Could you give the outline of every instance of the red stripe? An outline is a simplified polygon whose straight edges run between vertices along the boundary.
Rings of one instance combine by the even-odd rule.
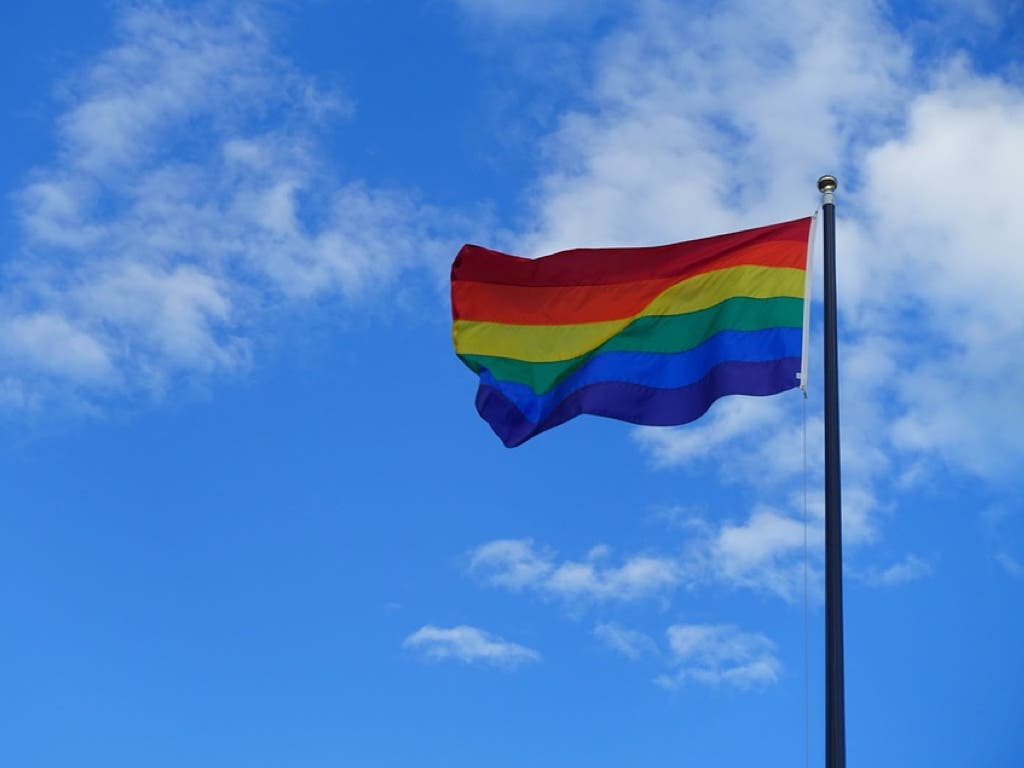
[[[608,285],[594,285],[555,287],[537,287],[464,281],[453,282],[451,288],[454,319],[508,323],[522,325],[557,325],[596,322],[630,317],[638,313],[666,289],[687,279],[703,273],[729,267],[748,265],[805,269],[806,242],[773,241],[744,248],[717,259],[698,262],[680,275]]]
[[[789,241],[806,245],[811,219],[805,218],[797,220],[739,232],[669,245],[635,248],[578,249],[560,252],[536,259],[525,259],[469,244],[462,247],[452,266],[451,276],[452,282],[467,281],[518,286],[553,287],[600,285],[651,280],[698,273],[693,269],[707,271],[717,267],[709,265],[732,251],[752,245],[774,241]]]

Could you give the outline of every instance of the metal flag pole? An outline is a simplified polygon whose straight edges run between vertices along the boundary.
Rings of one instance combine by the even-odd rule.
[[[842,547],[838,376],[834,191],[837,187],[837,179],[826,174],[818,179],[818,188],[822,195],[824,227],[824,311],[825,515],[826,645],[826,768],[845,768],[846,757],[845,740],[844,673],[842,589]]]

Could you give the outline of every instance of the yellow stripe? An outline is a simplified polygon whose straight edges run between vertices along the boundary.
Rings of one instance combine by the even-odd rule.
[[[649,305],[634,316],[610,321],[552,326],[511,324],[465,320],[454,321],[453,336],[457,353],[497,356],[532,362],[551,362],[571,359],[593,349],[619,333],[637,318],[641,316],[686,314],[711,307],[731,297],[770,298],[783,296],[803,298],[806,272],[797,269],[759,266],[738,266],[697,275],[670,287],[653,299]]]

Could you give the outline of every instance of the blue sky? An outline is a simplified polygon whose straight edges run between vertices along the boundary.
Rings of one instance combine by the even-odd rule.
[[[807,537],[810,764],[823,755],[821,367],[815,351],[806,417],[800,394],[722,400],[700,421],[677,429],[646,429],[595,418],[582,418],[507,451],[473,411],[474,379],[452,352],[446,270],[465,240],[532,256],[567,247],[666,243],[806,216],[817,206],[816,177],[837,174],[845,538],[848,755],[852,765],[1017,766],[1024,751],[1024,528],[1023,261],[1015,198],[1024,167],[1024,7],[1020,2],[846,3],[830,8],[798,0],[690,3],[562,0],[446,0],[350,3],[26,3],[0,11],[3,281],[0,296],[1,527],[0,764],[13,766],[802,765],[805,758],[804,533]],[[815,302],[812,342],[820,347],[820,303]]]

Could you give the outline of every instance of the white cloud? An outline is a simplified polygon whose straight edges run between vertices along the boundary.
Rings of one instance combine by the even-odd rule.
[[[644,633],[626,628],[612,622],[597,624],[594,629],[594,636],[608,647],[620,654],[632,660],[638,659],[645,655],[657,652],[656,645],[652,639]]]
[[[631,602],[669,595],[680,587],[694,588],[711,584],[772,595],[792,604],[804,598],[805,581],[810,599],[821,600],[824,529],[823,499],[819,493],[808,498],[806,533],[800,494],[794,494],[789,504],[780,508],[759,502],[742,517],[728,516],[716,521],[687,512],[683,536],[678,547],[665,552],[631,553],[610,563],[611,549],[604,545],[591,548],[584,560],[560,559],[554,550],[537,544],[530,538],[494,540],[472,550],[467,554],[468,572],[487,584],[516,592],[528,591],[576,606],[588,603]],[[867,521],[879,505],[869,493],[854,486],[846,490],[843,509],[844,537],[848,568],[855,568],[857,548],[876,536]],[[866,571],[865,582],[894,584],[928,575],[928,564],[912,556],[882,572]]]
[[[574,246],[649,243],[727,231],[809,212],[815,201],[812,182],[825,166],[835,169],[845,154],[841,145],[871,137],[902,97],[900,78],[908,63],[908,50],[888,28],[872,2],[853,2],[827,11],[814,3],[784,0],[776,3],[729,1],[702,15],[666,2],[645,3],[634,22],[617,29],[605,41],[598,59],[591,108],[567,113],[548,147],[556,166],[539,180],[535,228],[525,234],[519,252],[542,253]]]
[[[606,547],[592,548],[587,559],[582,561],[558,560],[553,550],[535,548],[532,539],[491,541],[469,552],[469,572],[490,584],[515,590],[529,589],[544,595],[575,602],[632,601],[664,593],[678,585],[681,576],[677,563],[670,557],[643,555],[630,556],[617,565],[606,565],[601,562],[609,553]]]
[[[612,4],[613,0],[455,0],[456,4],[465,12],[475,17],[501,23],[541,22],[560,16],[585,11],[592,14],[598,8]]]
[[[634,662],[646,656],[656,658],[667,670],[655,676],[654,683],[668,690],[674,690],[688,683],[696,683],[715,687],[724,686],[746,690],[762,688],[778,681],[782,669],[774,643],[763,634],[746,632],[726,624],[677,624],[668,627],[665,634],[668,647],[663,652],[652,638],[641,632],[612,623],[604,623],[595,626],[594,635],[606,646]]]
[[[425,658],[436,661],[453,659],[470,664],[482,664],[505,667],[513,667],[529,662],[540,661],[540,654],[534,650],[505,640],[475,627],[463,625],[447,628],[425,625],[404,639],[403,646],[423,654]]]
[[[725,525],[716,534],[710,544],[708,552],[721,578],[733,584],[766,589],[791,600],[795,596],[797,585],[803,578],[802,555],[805,539],[805,530],[802,522],[765,506],[758,506],[752,513],[746,522],[740,525]]]
[[[112,395],[160,394],[177,379],[245,369],[267,314],[298,302],[333,296],[352,303],[390,284],[400,271],[443,262],[429,212],[404,193],[336,179],[316,139],[328,119],[346,115],[348,108],[338,95],[325,92],[274,51],[258,4],[228,11],[129,5],[119,15],[115,45],[96,57],[69,85],[67,107],[56,123],[56,153],[52,163],[35,169],[15,198],[23,237],[7,260],[0,312],[0,358],[9,390],[35,391],[45,401],[70,396],[96,402]],[[23,398],[1,398],[8,405],[28,404]]]
[[[593,547],[585,560],[560,559],[552,549],[535,545],[532,539],[495,540],[477,547],[468,554],[468,572],[487,584],[517,592],[528,591],[565,601],[572,606],[588,603],[629,602],[667,596],[681,586],[692,587],[713,583],[775,595],[790,603],[802,595],[804,580],[804,522],[790,512],[759,504],[742,522],[725,521],[713,524],[703,519],[689,519],[686,535],[678,548],[665,553],[629,554],[611,563],[609,547]],[[823,530],[820,507],[809,508],[808,546],[810,559],[806,567],[815,590],[820,569]]]
[[[480,575],[493,585],[517,590],[534,586],[545,581],[554,569],[552,553],[546,550],[536,550],[532,539],[507,539],[491,541],[476,548],[469,555],[469,572]]]
[[[857,269],[871,276],[870,287],[851,297],[859,311],[874,321],[866,324],[872,337],[887,340],[900,353],[890,388],[899,404],[891,436],[894,447],[906,453],[930,455],[979,475],[997,478],[1024,460],[1024,436],[1004,425],[1024,420],[1024,410],[1014,384],[1024,378],[1024,361],[1007,351],[1020,345],[1024,324],[1019,308],[1024,300],[1024,265],[1012,255],[1024,251],[1024,239],[1005,194],[1024,171],[1024,137],[1018,129],[1024,117],[1024,90],[1004,82],[979,78],[956,67],[935,90],[920,95],[909,105],[906,132],[871,151],[866,157],[867,177],[863,196],[871,216],[864,226],[871,229],[872,241],[854,256]],[[901,336],[909,321],[913,324],[913,337]]]
[[[873,570],[864,574],[863,580],[874,586],[897,586],[919,580],[928,576],[932,573],[932,568],[928,563],[916,555],[908,554],[904,559],[885,568]]]
[[[776,655],[774,643],[763,634],[743,632],[730,625],[681,624],[669,627],[666,633],[675,668],[672,673],[659,676],[655,682],[667,688],[676,688],[690,681],[715,686],[725,685],[743,689],[758,688],[776,682],[781,674],[781,663]]]
[[[711,458],[722,448],[751,433],[757,433],[759,441],[763,441],[764,433],[770,434],[783,420],[784,403],[781,398],[751,397],[730,397],[717,402],[703,419],[682,428],[638,427],[632,431],[632,439],[650,455],[656,468],[682,466]],[[794,457],[795,469],[799,471],[801,454],[799,437],[783,452],[770,451],[773,456],[790,454]],[[757,474],[764,476],[763,466]]]
[[[1024,577],[1024,564],[1006,552],[1000,552],[995,555],[995,560],[1005,572],[1011,576],[1018,578]]]
[[[0,323],[0,345],[10,365],[39,371],[46,374],[70,376],[82,381],[101,382],[108,380],[112,372],[112,366],[106,351],[96,339],[71,325],[63,316],[47,312],[37,312],[32,314],[21,314],[6,318]]]

